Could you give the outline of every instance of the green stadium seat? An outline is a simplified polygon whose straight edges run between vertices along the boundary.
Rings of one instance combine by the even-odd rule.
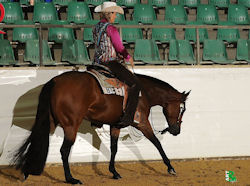
[[[67,13],[67,19],[69,22],[73,22],[77,24],[85,23],[87,19],[88,20],[92,20],[92,16],[89,8],[87,3],[85,2],[71,2],[70,4],[69,2]]]
[[[158,41],[162,43],[169,43],[171,39],[176,39],[175,30],[176,29],[170,28],[152,28],[152,39],[155,39],[153,40]],[[166,21],[155,21],[154,20],[153,25],[170,25],[170,23]]]
[[[237,42],[236,60],[241,61],[245,61],[250,62],[250,40],[241,39],[240,38]]]
[[[136,39],[143,39],[143,34],[142,29],[138,28],[122,28],[122,39],[124,42],[131,43],[135,43]],[[137,22],[135,21],[124,21],[119,24],[123,25],[137,25]]]
[[[122,6],[124,6],[128,8],[133,8],[135,5],[140,3],[140,0],[117,0],[116,3],[117,1],[117,5]]]
[[[119,23],[120,25],[120,22],[124,22],[125,20],[125,16],[122,14],[117,13],[116,16],[115,22],[113,23],[118,24]]]
[[[185,7],[191,8],[195,8],[200,4],[200,0],[179,0],[179,5],[181,5]]]
[[[209,0],[209,4],[215,6],[219,8],[227,8],[229,6],[230,2],[230,0]]]
[[[214,63],[223,64],[232,64],[233,60],[229,60],[227,54],[225,45],[223,41],[221,40],[209,40],[209,39],[204,41],[203,58],[203,60],[208,61],[213,61]]]
[[[163,8],[164,6],[164,8],[169,5],[171,5],[171,0],[148,0],[148,4],[152,5],[154,7],[159,8]]]
[[[80,65],[87,65],[92,63],[89,58],[88,54],[87,49],[82,40],[73,40],[75,41],[70,40],[66,40],[63,42],[62,55],[62,61],[66,61],[70,63],[71,64]]]
[[[133,16],[133,20],[134,20],[141,23],[146,24],[152,24],[153,21],[156,20],[156,15],[154,10],[152,6],[148,4],[136,4],[134,8]]]
[[[19,20],[23,20],[23,14],[22,9],[19,3],[17,2],[3,2],[2,5],[4,6],[5,12],[4,18],[2,22],[6,23],[7,24],[12,24]]]
[[[204,24],[212,25],[213,24],[218,24],[219,19],[218,14],[218,13],[215,6],[211,5],[204,4],[200,4],[197,9],[197,21],[202,22]]]
[[[188,18],[187,16],[186,9],[185,11],[184,6],[180,5],[168,5],[170,6],[166,6],[165,11],[165,20],[168,22],[175,24],[185,24]]]
[[[230,4],[228,10],[228,21],[234,22],[236,24],[242,25],[249,24],[249,17],[247,8],[243,5],[239,4]]]
[[[219,28],[217,32],[217,39],[218,39],[228,42],[232,43],[234,42],[235,44],[240,37],[240,34],[239,29],[228,29],[230,28],[225,29]],[[232,26],[236,24],[231,22],[226,21],[224,22],[219,22],[219,25],[225,25]]]
[[[187,40],[191,41],[196,42],[196,38],[197,40],[196,35],[197,37],[196,33],[196,29],[194,28],[187,28],[185,29],[184,38]],[[200,43],[203,43],[205,39],[208,39],[208,32],[206,28],[199,28],[199,39]],[[201,25],[203,24],[195,21],[190,21],[186,23],[188,24],[186,25]]]
[[[37,29],[36,28],[24,27],[17,27],[13,29],[13,39],[11,40],[16,41],[23,43],[24,43],[28,40],[34,40],[39,38]],[[21,20],[14,23],[17,25],[30,25],[35,24],[32,21],[28,20]]]
[[[108,1],[106,0],[85,0],[84,3],[85,1],[88,5],[92,6],[96,6],[101,5],[104,1]]]
[[[49,28],[48,35],[48,39],[49,41],[53,41],[57,43],[63,43],[64,40],[74,40],[75,38],[73,28],[53,27],[55,28]],[[52,21],[51,24],[61,25],[65,25],[69,24],[69,22],[64,20],[55,20],[57,21]]]
[[[0,3],[7,2],[11,2],[11,0],[0,0]]]
[[[51,21],[56,20],[58,20],[58,17],[56,9],[54,6],[54,4],[52,3],[40,2],[42,3],[36,3],[34,6],[33,20],[34,22],[45,23],[51,23]]]
[[[77,0],[53,0],[53,4],[59,6],[68,6],[69,4],[69,3],[73,2],[77,2]]]
[[[245,7],[250,8],[250,1],[248,0],[237,0],[238,4],[244,5]]]
[[[86,27],[88,28],[84,28],[83,34],[83,38],[84,42],[89,42],[93,43],[94,42],[93,37],[93,31],[92,33],[93,27]],[[98,23],[100,21],[98,20],[87,20],[86,23],[88,25],[94,25]]]
[[[144,63],[153,64],[163,64],[164,62],[164,61],[160,59],[159,50],[157,45],[154,40],[142,39],[137,39],[135,43],[134,58],[135,61],[143,61]]]
[[[0,41],[0,65],[3,66],[8,65],[12,65],[16,64],[16,63],[12,47],[9,40],[6,40],[4,39]]]
[[[24,61],[29,62],[33,63],[31,64],[39,65],[40,63],[39,45],[39,40],[28,40],[25,45],[25,48]],[[52,58],[51,52],[47,41],[43,40],[43,55],[42,57],[43,61],[43,65],[55,65],[55,63]]]
[[[171,40],[170,42],[169,57],[169,61],[178,61],[179,63],[186,64],[196,64],[196,63],[192,46],[191,45],[188,40]]]

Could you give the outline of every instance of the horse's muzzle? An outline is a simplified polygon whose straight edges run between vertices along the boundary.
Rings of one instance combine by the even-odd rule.
[[[173,135],[176,136],[179,134],[180,134],[180,127],[174,126],[172,126],[168,128],[168,132]]]

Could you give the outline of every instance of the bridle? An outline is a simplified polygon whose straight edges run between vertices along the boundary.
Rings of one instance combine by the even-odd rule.
[[[186,109],[185,105],[185,101],[181,103],[180,104],[180,110],[177,120],[176,125],[177,123],[180,127],[182,122],[182,117]],[[169,127],[167,127],[167,128],[161,131],[158,131],[162,134],[165,134],[169,129]]]
[[[180,111],[178,116],[177,123],[179,125],[181,125],[182,121],[182,117],[186,109],[185,106],[185,102],[182,102],[180,105]]]

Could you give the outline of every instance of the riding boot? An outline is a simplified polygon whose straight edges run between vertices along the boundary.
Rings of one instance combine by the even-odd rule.
[[[119,123],[118,122],[118,127],[122,127],[120,128],[126,127],[132,124],[134,120],[134,117],[138,102],[139,92],[140,91],[139,87],[135,84],[131,87],[129,87],[128,94],[128,98],[127,103],[124,114],[123,115]]]

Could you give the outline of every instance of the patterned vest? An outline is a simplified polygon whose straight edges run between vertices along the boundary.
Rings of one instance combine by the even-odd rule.
[[[111,41],[111,40],[106,31],[108,25],[110,25],[110,23],[106,22],[100,22],[94,27],[93,32],[93,38],[95,43],[95,47],[94,62],[99,63],[104,63],[113,60],[115,60],[117,56],[115,49]]]

